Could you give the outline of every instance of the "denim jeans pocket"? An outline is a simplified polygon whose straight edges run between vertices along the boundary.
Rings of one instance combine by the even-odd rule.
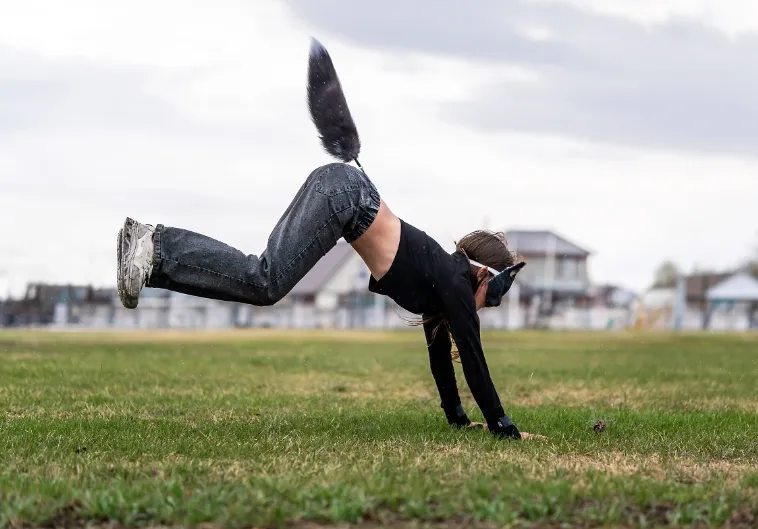
[[[320,174],[316,175],[315,190],[321,194],[330,197],[334,197],[341,194],[359,189],[360,181],[356,174],[357,169],[344,164],[331,164],[324,167]]]

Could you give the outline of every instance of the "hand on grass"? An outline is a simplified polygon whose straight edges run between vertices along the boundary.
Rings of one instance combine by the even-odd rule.
[[[522,439],[546,440],[548,439],[546,436],[538,434],[534,434],[525,432],[521,432],[521,435]]]
[[[535,434],[524,432],[520,432],[521,438],[523,439],[542,440],[546,440],[548,439],[545,435]],[[467,425],[467,428],[472,429],[478,429],[487,430],[488,428],[485,423],[477,422],[472,422]]]

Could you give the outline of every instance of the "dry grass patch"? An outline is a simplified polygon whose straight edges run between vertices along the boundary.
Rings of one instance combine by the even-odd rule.
[[[0,350],[0,360],[5,361],[16,361],[35,360],[43,358],[42,354],[34,352],[20,352],[4,353]]]
[[[195,343],[199,344],[268,341],[280,341],[294,343],[301,341],[325,342],[372,343],[417,343],[419,339],[418,333],[402,330],[394,332],[363,330],[326,329],[322,330],[298,329],[256,329],[214,330],[201,329],[195,330],[177,329],[155,330],[82,330],[65,332],[55,331],[26,330],[0,331],[4,344],[10,345],[25,344],[29,345],[55,343],[75,343],[113,345],[118,344]]]
[[[650,394],[646,389],[634,386],[598,387],[592,387],[569,385],[554,385],[550,387],[536,387],[532,389],[525,389],[518,391],[514,398],[514,402],[521,406],[536,407],[548,405],[553,406],[584,407],[591,405],[609,407],[626,406],[632,408],[638,408],[644,405]]]
[[[728,410],[737,411],[758,412],[758,398],[732,397],[721,395],[696,397],[682,394],[682,386],[672,383],[657,383],[653,386],[636,386],[629,384],[618,384],[611,386],[582,386],[573,384],[544,386],[516,389],[512,399],[513,404],[526,407],[554,406],[580,408],[590,406],[598,408],[624,408],[636,410],[655,408],[662,404],[665,409],[674,406],[684,409],[703,411],[723,411]]]

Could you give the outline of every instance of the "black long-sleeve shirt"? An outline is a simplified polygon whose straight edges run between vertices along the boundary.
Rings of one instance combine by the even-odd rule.
[[[490,375],[481,344],[479,319],[477,314],[469,262],[465,256],[458,252],[449,254],[435,241],[424,232],[401,220],[401,236],[397,254],[388,272],[378,281],[371,277],[368,290],[389,297],[409,312],[427,317],[439,315],[444,317],[458,349],[466,381],[489,426],[493,428],[505,414]],[[433,332],[437,322],[424,325],[430,357],[430,366],[446,413],[458,406],[460,402],[451,356],[451,344],[447,330],[444,326]]]

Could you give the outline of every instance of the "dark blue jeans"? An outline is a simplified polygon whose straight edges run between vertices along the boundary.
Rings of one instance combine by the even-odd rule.
[[[182,229],[157,225],[154,237],[155,247],[153,271],[146,285],[201,297],[247,303],[260,306],[273,304],[282,299],[329,250],[343,237],[350,243],[361,236],[373,222],[379,210],[380,197],[375,187],[363,172],[349,165],[337,163],[320,167],[312,172],[280,219],[269,237],[267,246],[260,256],[248,255],[219,241],[203,235]]]

